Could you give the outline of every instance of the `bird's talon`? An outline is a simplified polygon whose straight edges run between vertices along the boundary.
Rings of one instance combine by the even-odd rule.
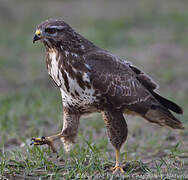
[[[32,137],[31,142],[32,140],[31,145],[35,144],[33,145],[41,145],[48,144],[49,143],[47,139],[44,137],[40,137],[42,138],[33,138]]]
[[[119,171],[123,174],[124,172],[123,168],[120,166],[116,166],[110,169],[114,172],[111,172],[114,174]]]
[[[44,136],[40,138],[32,138],[31,141],[32,141],[30,145],[44,145],[47,144],[50,148],[51,146],[52,151],[55,153],[57,153],[56,148],[55,148],[53,143],[53,139],[52,139],[49,137],[44,137]]]

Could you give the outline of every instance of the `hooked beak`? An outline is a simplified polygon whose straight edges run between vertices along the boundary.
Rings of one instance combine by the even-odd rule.
[[[38,29],[38,31],[37,29],[33,38],[33,42],[34,44],[36,40],[37,41],[41,39],[42,37],[41,31]]]

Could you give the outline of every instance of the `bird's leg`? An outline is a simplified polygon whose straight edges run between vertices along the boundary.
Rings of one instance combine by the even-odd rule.
[[[112,168],[113,173],[114,173],[120,170],[121,174],[122,173],[124,172],[122,167],[120,165],[120,149],[122,145],[126,140],[128,131],[126,122],[121,111],[119,110],[109,109],[105,109],[102,113],[104,121],[106,126],[109,139],[111,143],[114,147],[116,151],[116,163],[114,168]]]
[[[115,173],[120,170],[121,173],[124,173],[124,171],[122,167],[121,168],[119,160],[120,156],[120,150],[118,149],[116,149],[116,162],[115,167],[114,167],[110,170],[114,171],[112,172]]]
[[[80,115],[76,112],[73,111],[66,107],[64,107],[64,120],[62,132],[58,134],[52,136],[37,138],[32,138],[31,141],[32,141],[31,146],[32,144],[37,145],[42,145],[46,144],[51,147],[52,151],[55,153],[57,153],[57,151],[54,145],[54,141],[59,139],[63,140],[65,149],[66,149],[67,146],[69,146],[69,144],[74,143],[74,139],[76,138],[79,121]]]

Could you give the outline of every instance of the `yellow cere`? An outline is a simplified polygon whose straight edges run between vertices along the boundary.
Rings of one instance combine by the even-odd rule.
[[[40,30],[36,30],[35,34],[38,35],[42,34],[41,33]]]

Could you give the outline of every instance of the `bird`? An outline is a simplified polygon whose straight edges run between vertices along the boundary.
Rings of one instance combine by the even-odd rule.
[[[139,116],[152,123],[177,129],[184,129],[182,122],[176,118],[172,112],[179,114],[183,114],[183,110],[180,106],[157,93],[158,85],[153,81],[151,77],[130,62],[115,55],[108,51],[98,47],[73,29],[69,24],[62,20],[56,19],[49,19],[42,22],[36,27],[33,39],[33,43],[39,41],[43,43],[46,50],[46,65],[48,73],[59,89],[61,94],[63,109],[63,127],[60,133],[52,136],[32,138],[33,145],[41,145],[46,144],[50,146],[53,152],[57,152],[53,142],[59,138],[63,143],[65,151],[70,152],[75,141],[78,131],[80,117],[84,115],[96,112],[100,112],[104,121],[108,137],[111,144],[115,150],[115,155],[116,161],[115,166],[111,169],[113,173],[119,172],[124,173],[120,160],[120,149],[127,139],[128,129],[125,119],[125,115]]]

